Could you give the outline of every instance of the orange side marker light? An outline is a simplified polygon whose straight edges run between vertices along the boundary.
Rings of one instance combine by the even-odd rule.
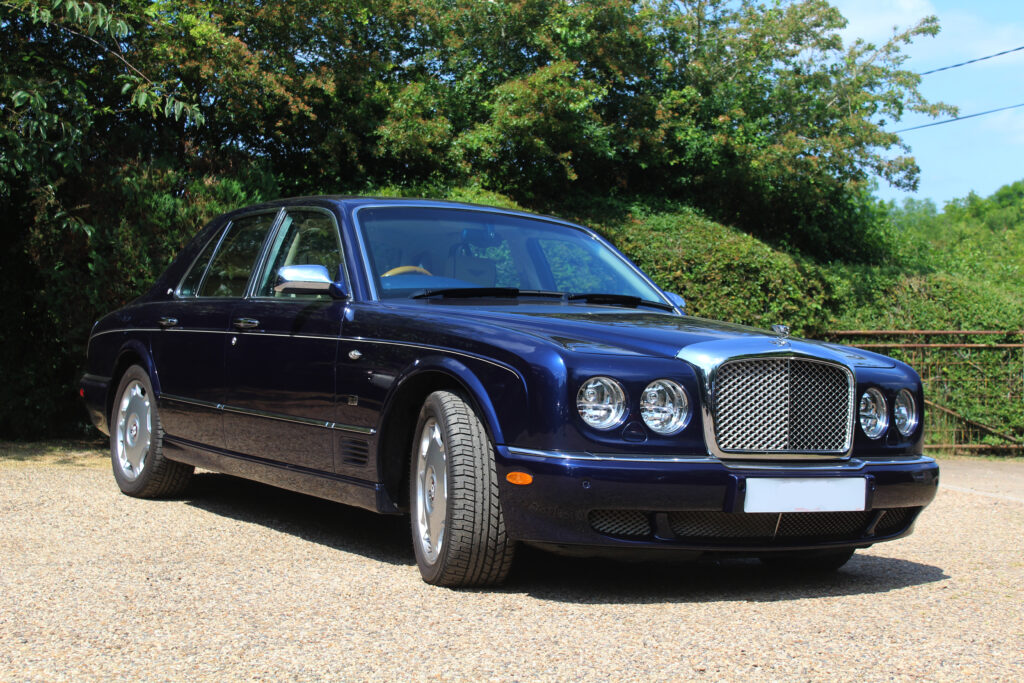
[[[513,484],[520,485],[530,485],[533,481],[533,476],[524,472],[514,471],[508,473],[506,476],[506,480]]]

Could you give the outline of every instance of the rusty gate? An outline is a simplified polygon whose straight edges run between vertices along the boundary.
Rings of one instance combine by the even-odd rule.
[[[921,374],[925,395],[925,450],[943,453],[973,453],[997,455],[1024,455],[1024,331],[970,330],[848,330],[831,332],[828,336],[835,341],[885,354],[907,362]]]

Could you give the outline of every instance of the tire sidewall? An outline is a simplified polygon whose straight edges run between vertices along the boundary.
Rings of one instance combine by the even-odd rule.
[[[156,400],[148,373],[141,366],[133,365],[123,375],[117,389],[111,411],[110,420],[110,453],[113,475],[120,490],[129,495],[139,495],[145,491],[152,477],[161,446],[162,433]],[[150,402],[151,430],[151,439],[145,465],[140,475],[133,480],[127,478],[122,471],[117,454],[117,416],[124,391],[132,381],[138,381],[143,385]]]
[[[413,435],[409,481],[410,511],[410,521],[414,553],[423,579],[430,584],[436,582],[444,572],[450,540],[447,525],[452,513],[452,497],[446,497],[446,532],[443,537],[435,560],[432,564],[422,550],[422,542],[419,537],[417,499],[419,446],[423,428],[430,419],[434,419],[439,425],[445,440],[446,449],[450,442],[450,436],[448,420],[438,395],[435,393],[428,396],[421,409]],[[446,450],[446,480],[449,476],[450,454]]]

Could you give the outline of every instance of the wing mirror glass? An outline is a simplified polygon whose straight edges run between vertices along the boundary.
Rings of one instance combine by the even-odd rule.
[[[288,265],[280,268],[277,272],[277,283],[274,287],[274,293],[291,294],[328,294],[335,299],[346,299],[349,295],[343,280],[332,280],[326,267],[321,265]]]

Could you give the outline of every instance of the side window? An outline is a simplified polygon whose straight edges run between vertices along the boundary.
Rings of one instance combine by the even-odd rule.
[[[240,297],[244,296],[247,283],[263,242],[276,217],[276,212],[269,212],[245,217],[234,221],[208,269],[207,275],[200,287],[198,297]]]
[[[284,266],[299,265],[323,265],[331,278],[337,278],[343,262],[339,233],[333,218],[327,213],[309,210],[294,210],[288,212],[274,240],[265,269],[260,276],[256,297],[281,297],[307,299],[330,298],[326,295],[308,294],[280,294],[274,292],[278,270]]]
[[[223,233],[223,230],[218,230],[203,249],[200,254],[194,262],[185,278],[182,280],[177,293],[179,297],[193,297],[197,294],[202,278],[205,273],[211,256]]]

